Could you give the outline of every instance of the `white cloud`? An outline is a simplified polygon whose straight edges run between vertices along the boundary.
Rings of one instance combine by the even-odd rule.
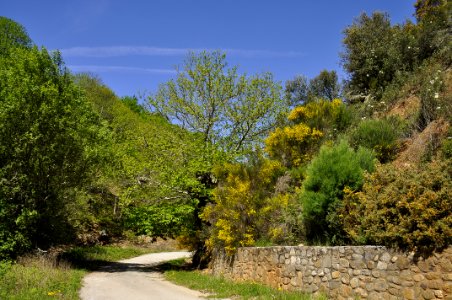
[[[112,66],[88,65],[68,65],[67,67],[71,70],[75,72],[83,72],[106,73],[110,73],[114,72],[121,73],[134,73],[163,74],[175,74],[176,72],[175,70],[167,69],[140,68],[136,67]]]
[[[294,51],[280,51],[258,50],[236,49],[214,49],[180,48],[144,47],[146,46],[113,46],[109,47],[77,47],[62,49],[60,50],[64,57],[107,57],[130,56],[138,55],[149,56],[185,56],[189,51],[200,52],[204,50],[209,51],[219,50],[225,52],[229,55],[252,58],[266,58],[289,57],[296,57],[303,56],[303,53]]]

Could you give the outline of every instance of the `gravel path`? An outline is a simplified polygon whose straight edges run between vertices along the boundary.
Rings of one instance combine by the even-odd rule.
[[[166,261],[181,258],[185,258],[191,255],[189,252],[166,252],[162,253],[148,254],[114,263],[111,266],[105,267],[98,271],[88,274],[83,281],[83,286],[80,292],[80,296],[82,300],[145,300],[186,300],[205,299],[206,295],[199,292],[175,285],[169,282],[164,280],[162,274],[157,271],[155,267],[159,264]]]

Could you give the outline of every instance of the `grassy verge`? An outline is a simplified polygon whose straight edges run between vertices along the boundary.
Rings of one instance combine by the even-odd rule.
[[[79,299],[78,292],[81,286],[81,280],[86,273],[108,263],[156,251],[152,249],[146,249],[134,247],[102,246],[96,246],[92,247],[75,247],[67,251],[61,255],[59,260],[46,258],[42,256],[29,256],[20,258],[17,262],[13,264],[5,262],[0,262],[0,299],[16,300],[31,300],[50,299],[54,298],[61,299]]]
[[[86,272],[85,270],[73,269],[66,263],[62,263],[57,267],[49,260],[36,257],[27,257],[19,259],[15,264],[4,263],[0,275],[0,299],[34,300],[55,298],[62,299],[78,299],[78,291],[81,286],[81,281]]]
[[[326,297],[320,296],[312,296],[308,294],[299,292],[293,292],[283,291],[260,284],[254,283],[238,283],[222,278],[214,277],[196,270],[178,270],[178,266],[182,265],[180,261],[175,261],[173,270],[167,270],[164,274],[167,279],[179,285],[185,286],[191,289],[198,290],[213,295],[210,297],[219,298],[250,299],[287,300],[317,300],[326,299]]]

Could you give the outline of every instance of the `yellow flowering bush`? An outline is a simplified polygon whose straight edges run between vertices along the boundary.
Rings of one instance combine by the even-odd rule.
[[[257,240],[264,240],[272,242],[278,242],[287,238],[290,234],[291,226],[287,224],[290,220],[289,215],[290,203],[296,203],[289,195],[275,193],[275,186],[278,180],[284,173],[284,169],[279,162],[261,157],[251,164],[225,164],[219,167],[215,171],[220,183],[218,187],[213,191],[213,198],[215,203],[207,206],[201,215],[203,220],[211,224],[209,238],[206,244],[211,249],[218,247],[224,248],[228,254],[233,254],[237,247],[250,246],[255,245]]]
[[[315,151],[323,135],[321,131],[311,128],[305,124],[302,123],[282,128],[277,128],[274,132],[270,133],[269,137],[265,140],[266,150],[270,157],[277,159],[283,162],[284,165],[291,166],[298,166],[310,159]]]
[[[297,167],[309,161],[318,149],[322,141],[326,138],[333,138],[342,130],[348,126],[350,120],[349,115],[344,104],[338,98],[332,101],[321,100],[310,102],[302,106],[294,108],[288,115],[288,119],[292,124],[282,128],[278,128],[271,132],[265,142],[267,153],[274,159],[280,160],[286,167]]]

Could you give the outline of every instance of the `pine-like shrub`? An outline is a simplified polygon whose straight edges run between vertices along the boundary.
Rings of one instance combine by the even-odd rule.
[[[319,155],[313,159],[307,170],[306,178],[302,186],[300,196],[303,212],[303,217],[306,228],[307,239],[311,241],[339,244],[345,242],[346,237],[340,225],[341,223],[336,212],[336,207],[340,205],[344,195],[344,188],[349,187],[354,190],[360,190],[364,181],[364,171],[373,171],[375,158],[369,149],[360,148],[355,152],[344,140],[337,145],[331,146],[323,146],[320,150]]]

